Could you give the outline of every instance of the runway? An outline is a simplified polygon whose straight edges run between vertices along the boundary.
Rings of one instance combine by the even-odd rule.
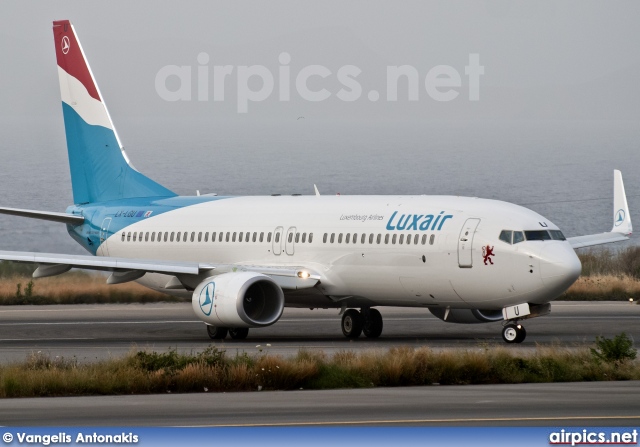
[[[32,306],[12,306],[0,307],[0,363],[22,361],[31,352],[41,351],[54,356],[75,357],[82,362],[122,355],[133,349],[194,351],[204,349],[213,343],[208,337],[204,326],[194,315],[190,303],[161,304]],[[251,330],[247,340],[239,341],[228,339],[215,344],[229,353],[266,351],[286,356],[294,355],[301,349],[320,349],[329,354],[341,350],[385,349],[396,346],[428,346],[436,349],[453,348],[474,348],[494,344],[504,345],[500,334],[500,323],[469,325],[446,323],[434,317],[426,309],[380,308],[384,321],[384,328],[381,338],[372,340],[364,337],[351,341],[343,337],[340,328],[340,318],[337,310],[286,309],[282,319],[271,327]],[[551,315],[524,321],[528,338],[520,345],[505,345],[510,349],[531,349],[538,345],[559,344],[570,347],[591,344],[597,335],[612,336],[624,331],[640,341],[640,305],[618,302],[553,302]]]
[[[185,395],[113,396],[0,400],[0,425],[98,425],[237,426],[321,425],[340,426],[376,425],[543,426],[634,426],[640,425],[640,383],[635,382],[457,386],[441,386],[347,390],[191,394]],[[226,340],[215,344],[232,355],[236,352],[268,352],[286,356],[296,354],[300,348],[324,351],[386,349],[395,346],[426,346],[436,349],[478,349],[498,345],[514,350],[532,350],[538,345],[560,344],[572,348],[592,343],[597,335],[612,336],[624,331],[640,341],[640,305],[625,303],[586,303],[554,302],[550,316],[524,321],[529,335],[522,345],[504,345],[500,335],[500,324],[461,325],[442,322],[423,309],[383,308],[384,330],[381,338],[349,341],[342,336],[337,311],[287,309],[280,322],[268,328],[252,330],[247,341]],[[202,323],[196,319],[189,303],[181,304],[40,306],[0,307],[0,363],[22,361],[30,352],[41,351],[54,356],[77,357],[82,363],[124,354],[132,349],[196,351],[211,345]]]
[[[586,426],[638,426],[640,422],[639,382],[599,382],[590,383],[456,386],[440,386],[351,390],[303,391],[124,396],[10,399],[0,400],[0,424],[8,426],[50,425],[59,426],[224,426],[243,427],[266,426],[449,426],[553,426],[557,427]]]

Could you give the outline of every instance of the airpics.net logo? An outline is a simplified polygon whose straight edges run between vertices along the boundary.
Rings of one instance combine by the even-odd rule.
[[[238,113],[248,113],[250,103],[261,102],[277,96],[277,101],[288,102],[296,95],[303,100],[311,102],[322,102],[334,97],[343,102],[355,102],[363,97],[365,90],[359,79],[363,71],[356,65],[345,65],[333,70],[323,65],[308,65],[294,71],[291,66],[291,54],[284,52],[279,55],[277,73],[262,65],[241,66],[225,65],[210,65],[210,56],[202,51],[197,57],[197,66],[165,65],[155,75],[155,89],[160,98],[166,101],[212,101],[221,102],[231,96],[226,90],[231,90],[235,80],[235,95]],[[437,65],[422,74],[412,65],[386,66],[386,85],[382,94],[376,88],[366,91],[367,101],[374,102],[385,100],[393,103],[400,100],[413,101],[427,99],[438,102],[447,102],[466,97],[470,101],[480,101],[480,80],[486,69],[480,64],[480,54],[471,53],[462,71],[450,65]],[[335,92],[330,90],[331,81],[337,81],[339,85]],[[401,83],[406,94],[402,99],[399,93]]]

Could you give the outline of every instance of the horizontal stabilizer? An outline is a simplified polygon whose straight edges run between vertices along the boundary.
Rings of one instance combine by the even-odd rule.
[[[81,216],[64,213],[29,210],[22,209],[6,208],[2,207],[0,210],[0,214],[4,214],[24,217],[45,220],[75,225],[79,225],[83,224],[85,219]]]

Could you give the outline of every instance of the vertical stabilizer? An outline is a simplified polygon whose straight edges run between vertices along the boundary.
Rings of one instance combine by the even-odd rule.
[[[614,170],[614,207],[613,211],[614,215],[614,224],[612,232],[628,235],[632,234],[632,225],[625,191],[621,173],[619,170]]]
[[[116,131],[72,24],[67,20],[53,22],[53,28],[67,144],[74,200],[75,204],[98,202],[137,197],[175,196],[176,194],[140,173],[131,166]]]

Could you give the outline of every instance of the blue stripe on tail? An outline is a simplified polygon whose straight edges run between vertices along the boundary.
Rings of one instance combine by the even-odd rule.
[[[113,131],[101,126],[88,124],[77,114],[73,108],[63,102],[63,111],[71,175],[74,203],[79,204],[101,202],[122,199],[142,197],[174,197],[176,194],[140,173],[131,167],[124,158]]]

